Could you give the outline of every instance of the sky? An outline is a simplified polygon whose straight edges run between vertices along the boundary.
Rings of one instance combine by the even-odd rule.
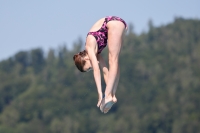
[[[114,15],[122,18],[129,24],[133,24],[135,33],[139,34],[148,30],[148,21],[151,19],[155,27],[168,24],[173,22],[175,17],[181,17],[187,19],[200,19],[200,0],[130,0],[63,0],[0,0],[0,61],[7,59],[20,51],[28,51],[37,48],[42,48],[46,53],[51,48],[56,50],[59,46],[66,45],[70,50],[74,44],[80,37],[84,41],[87,34],[93,24],[102,17]]]

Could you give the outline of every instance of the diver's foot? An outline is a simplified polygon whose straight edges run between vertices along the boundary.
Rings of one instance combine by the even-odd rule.
[[[112,103],[113,102],[113,99],[112,96],[108,96],[107,97],[106,96],[102,99],[101,105],[100,105],[100,110],[101,110],[101,112],[104,112],[105,107],[108,108],[108,105],[107,104],[109,104],[110,105],[110,102]],[[106,106],[107,106],[107,107]],[[106,110],[107,110],[107,109]]]
[[[117,99],[115,95],[112,97],[113,102],[116,103],[117,101]]]
[[[109,97],[105,97],[105,101],[103,107],[103,111],[102,112],[106,113],[110,110],[112,106],[116,101],[116,97],[114,98],[115,102],[113,101],[113,97],[111,96]]]

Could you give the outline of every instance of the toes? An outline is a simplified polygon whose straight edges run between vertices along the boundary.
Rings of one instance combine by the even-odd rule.
[[[109,110],[105,110],[107,111],[104,111],[104,113],[108,113]]]
[[[104,111],[104,113],[107,113],[109,111]]]
[[[111,109],[109,108],[105,108],[104,111],[104,113],[106,113]]]

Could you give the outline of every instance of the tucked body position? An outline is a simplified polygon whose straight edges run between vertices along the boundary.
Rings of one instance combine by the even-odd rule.
[[[98,93],[98,101],[97,105],[103,113],[107,113],[111,108],[113,104],[117,102],[116,93],[117,88],[119,80],[120,74],[119,60],[119,56],[122,44],[122,37],[124,32],[127,28],[127,25],[125,21],[119,17],[113,16],[107,16],[109,17],[102,18],[95,23],[90,30],[86,37],[85,50],[82,51],[77,54],[75,54],[73,58],[76,66],[81,72],[88,72],[93,69],[93,73]],[[109,66],[108,68],[105,62],[105,61],[101,55],[102,50],[106,47],[107,45],[108,47],[108,62]],[[105,92],[104,94],[102,93],[101,78],[100,68],[101,68],[106,85]]]

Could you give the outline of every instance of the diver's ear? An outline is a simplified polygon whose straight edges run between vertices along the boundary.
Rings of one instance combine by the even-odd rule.
[[[85,60],[89,60],[89,57],[87,56],[84,57]]]

